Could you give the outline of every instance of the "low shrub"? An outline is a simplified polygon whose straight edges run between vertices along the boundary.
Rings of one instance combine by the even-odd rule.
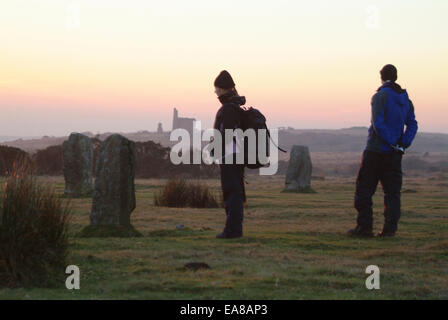
[[[18,162],[29,161],[29,155],[24,151],[18,148],[0,145],[0,176],[6,176],[10,174],[13,168],[14,163]]]
[[[28,163],[24,162],[19,165],[15,165],[10,175],[6,178],[1,196],[0,217],[0,260],[2,264],[2,285],[30,287],[48,287],[56,284],[60,284],[65,275],[65,264],[69,249],[68,234],[68,225],[71,212],[69,202],[59,197],[51,187],[42,184],[37,181]]]
[[[209,208],[216,208],[222,206],[222,201],[219,196],[213,193],[208,186],[198,181],[194,182],[189,182],[182,178],[172,178],[167,183],[159,192],[155,194],[154,203],[156,206],[179,207]]]

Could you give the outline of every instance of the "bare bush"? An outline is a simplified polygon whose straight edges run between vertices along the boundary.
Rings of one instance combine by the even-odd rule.
[[[60,282],[64,276],[65,263],[69,248],[68,237],[68,225],[71,211],[69,202],[59,197],[51,187],[38,183],[32,172],[29,162],[24,162],[20,165],[15,165],[13,171],[6,179],[1,197],[0,218],[0,261],[2,261],[3,274],[0,278],[3,279],[4,285],[31,287],[47,287]]]
[[[29,159],[29,155],[24,151],[18,148],[6,146],[0,146],[0,176],[5,176],[9,174],[12,170],[14,163],[17,162],[28,161]]]
[[[154,203],[156,206],[179,207],[209,208],[216,208],[222,206],[222,200],[210,190],[208,186],[198,181],[196,182],[189,182],[182,178],[174,178],[169,180],[165,186],[157,193],[155,194]]]

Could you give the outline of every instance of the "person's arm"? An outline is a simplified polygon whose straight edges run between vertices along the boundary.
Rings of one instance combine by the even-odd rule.
[[[411,100],[409,100],[410,106],[410,107],[406,120],[405,125],[406,123],[406,129],[404,134],[401,140],[401,144],[406,148],[409,148],[413,141],[415,137],[418,130],[418,122],[416,121],[414,108],[413,104]]]
[[[213,128],[215,130],[213,133],[213,137],[211,137],[211,143],[215,142],[213,141],[218,141],[218,139],[217,135],[222,135],[218,132],[220,132],[221,123],[222,113],[222,106],[217,112],[215,116],[215,118]],[[206,147],[208,147],[208,150],[210,157],[214,158],[215,156],[215,148],[218,146],[212,147],[212,144],[210,144]]]
[[[235,129],[239,127],[240,121],[240,115],[238,111],[237,107],[236,107],[232,105],[226,105],[225,107],[224,105],[222,112],[223,112],[222,117],[221,128],[218,129],[224,134],[224,130],[227,129]]]
[[[390,145],[395,145],[398,141],[392,141],[389,132],[389,130],[386,125],[385,120],[387,100],[388,99],[387,92],[381,91],[375,94],[372,98],[371,104],[372,106],[372,116],[371,120],[373,127],[375,131],[381,138],[385,142]]]
[[[214,124],[214,128],[220,132],[221,137],[220,137],[223,144],[225,143],[225,129],[234,129],[239,127],[240,115],[237,109],[231,105],[225,105],[220,108],[217,113]],[[210,152],[211,157],[215,156],[214,148]],[[214,137],[212,141],[218,140]],[[222,150],[221,154],[223,154],[224,150]],[[219,134],[216,131],[215,134]],[[223,148],[224,149],[224,145]]]
[[[229,141],[226,133],[227,129],[232,131],[240,127],[240,116],[239,107],[232,104],[228,104],[223,107],[223,114],[221,130],[223,145],[223,152],[225,156],[234,153],[238,153],[238,144],[235,138],[235,133],[233,132],[231,136],[234,137]]]

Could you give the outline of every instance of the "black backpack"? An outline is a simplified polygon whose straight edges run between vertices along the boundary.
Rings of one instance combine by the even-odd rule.
[[[266,118],[259,110],[252,107],[248,108],[239,108],[241,116],[241,129],[244,131],[248,129],[253,129],[256,134],[256,163],[249,164],[248,157],[248,138],[244,136],[244,153],[245,157],[244,162],[245,166],[250,169],[257,169],[263,167],[268,166],[268,164],[261,164],[258,153],[259,145],[259,139],[258,130],[262,129],[266,129],[266,135],[265,144],[266,156],[269,157],[270,155],[269,143],[269,139],[271,139],[269,131],[266,125]],[[279,150],[286,153],[286,151],[281,148],[276,146]]]

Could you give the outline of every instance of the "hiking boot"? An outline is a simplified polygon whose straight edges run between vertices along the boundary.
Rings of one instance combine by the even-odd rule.
[[[226,239],[239,238],[243,236],[240,234],[228,234],[225,232],[223,232],[216,235],[217,240],[218,239]]]
[[[368,228],[364,228],[358,225],[353,229],[351,229],[347,232],[349,236],[362,237],[373,237],[373,234],[372,229]]]
[[[391,227],[386,224],[385,226],[384,224],[382,231],[377,234],[377,237],[393,237],[395,236],[395,232],[393,227]]]
[[[388,232],[382,231],[383,232],[379,232],[376,236],[376,237],[381,238],[390,237],[394,237],[395,235],[396,234],[392,232]]]
[[[377,234],[377,237],[383,238],[386,237],[393,237],[395,236],[395,232],[389,231],[391,230],[383,229],[382,231]]]

